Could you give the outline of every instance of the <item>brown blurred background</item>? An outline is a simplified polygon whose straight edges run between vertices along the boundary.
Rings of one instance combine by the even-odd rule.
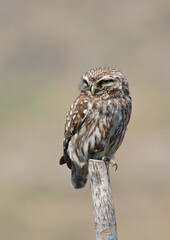
[[[133,112],[125,140],[115,156],[120,169],[116,172],[110,168],[117,220],[119,239],[124,240],[140,239],[170,240],[170,149],[169,145],[170,139],[170,65],[170,0],[148,0],[138,1],[108,0],[64,1],[50,0],[46,1],[0,0],[0,150],[0,240],[38,240],[95,239],[92,203],[89,186],[89,181],[84,189],[78,191],[73,189],[70,182],[70,170],[57,164],[62,154],[62,145],[65,117],[71,103],[78,96],[78,87],[81,75],[90,68],[97,66],[113,66],[121,70],[128,77],[133,103]]]

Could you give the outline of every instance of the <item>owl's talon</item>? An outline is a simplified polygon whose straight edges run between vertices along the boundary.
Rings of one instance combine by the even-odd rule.
[[[115,167],[115,172],[118,168],[118,164],[112,159],[106,158],[108,157],[103,157],[102,160],[105,161],[106,161],[110,163],[112,167]]]
[[[115,161],[111,159],[109,162],[113,168],[114,166],[115,168],[115,172],[118,168],[118,165]]]

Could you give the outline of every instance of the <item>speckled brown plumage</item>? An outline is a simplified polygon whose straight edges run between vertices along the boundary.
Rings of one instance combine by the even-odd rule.
[[[91,69],[82,76],[82,80],[80,86],[80,95],[71,106],[66,118],[64,144],[63,142],[64,150],[64,154],[60,160],[60,164],[67,163],[68,167],[72,170],[72,183],[75,188],[80,188],[84,186],[87,180],[88,170],[88,161],[90,158],[102,160],[104,158],[111,160],[122,142],[124,137],[131,113],[131,99],[127,80],[123,74],[119,71],[117,69],[105,67],[100,67]]]

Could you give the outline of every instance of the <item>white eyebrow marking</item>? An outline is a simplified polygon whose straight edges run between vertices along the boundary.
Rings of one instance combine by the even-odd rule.
[[[88,81],[88,79],[89,81],[88,76],[85,76],[84,74],[83,79]]]
[[[109,75],[106,75],[102,77],[98,80],[108,80],[113,78]]]

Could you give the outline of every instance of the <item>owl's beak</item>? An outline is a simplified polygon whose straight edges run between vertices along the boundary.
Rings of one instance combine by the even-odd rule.
[[[94,96],[96,88],[93,84],[91,87],[91,92],[93,96]]]

